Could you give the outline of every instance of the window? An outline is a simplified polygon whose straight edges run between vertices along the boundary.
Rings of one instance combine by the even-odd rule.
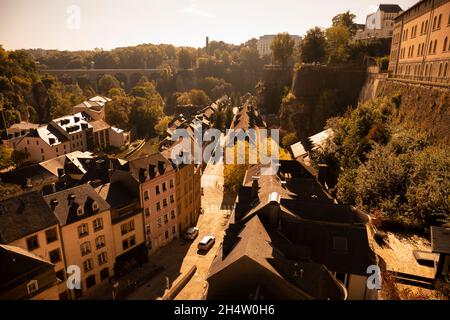
[[[100,275],[101,281],[105,280],[105,279],[109,278],[109,269],[107,268],[105,268],[100,271]]]
[[[167,191],[166,184],[167,183],[163,182],[162,187],[163,192]]]
[[[159,195],[160,194],[160,190],[158,185],[157,187],[156,185],[155,190],[156,195]]]
[[[148,191],[144,191],[144,200],[149,200],[149,196]]]
[[[437,40],[434,41],[433,53],[436,53],[437,44]]]
[[[443,52],[447,51],[447,48],[448,38],[447,36],[444,40],[443,50],[441,51],[445,51]]]
[[[90,275],[90,276],[86,278],[86,286],[88,289],[94,286],[95,286],[96,282],[95,275]]]
[[[122,241],[123,250],[125,250],[132,247],[136,244],[135,236],[131,236],[131,237]]]
[[[157,211],[160,211],[161,210],[161,206],[159,200],[156,204]]]
[[[170,179],[170,187],[171,189],[175,186],[174,185],[173,179]]]
[[[440,14],[438,18],[437,29],[440,29],[441,25],[441,23],[442,15]]]
[[[167,231],[165,231],[165,239],[167,240],[169,237],[169,232]]]
[[[348,250],[347,245],[347,240],[345,237],[339,236],[334,236],[333,239],[333,249],[339,251],[346,251]]]
[[[58,280],[63,281],[65,280],[65,274],[64,269],[62,269],[56,272],[56,276]]]
[[[39,244],[37,234],[26,239],[28,251],[32,251],[38,248],[39,248]]]
[[[125,250],[132,247],[136,244],[135,236],[131,236],[131,237],[122,241],[123,250]]]
[[[84,256],[90,253],[91,251],[90,241],[89,243],[88,241],[83,243],[80,246],[81,255]]]
[[[77,216],[82,216],[84,213],[83,209],[80,205],[77,209]]]
[[[149,208],[145,208],[144,210],[145,214],[145,216],[148,216],[146,217],[150,216],[150,209]]]
[[[134,224],[134,220],[130,220],[130,221],[125,223],[121,225],[121,234],[123,235],[129,232],[134,230],[135,228]]]
[[[106,245],[105,242],[105,237],[104,235],[100,235],[102,236],[98,236],[95,240],[97,250],[98,249],[102,248]]]
[[[50,262],[54,264],[60,261],[61,261],[60,250],[58,249],[56,249],[49,252],[49,254]]]
[[[159,229],[160,228],[162,224],[162,222],[161,217],[158,217],[157,221],[157,225]]]
[[[51,243],[57,240],[58,239],[56,227],[45,231],[46,236],[47,244]]]
[[[38,284],[37,280],[31,280],[31,281],[27,283],[27,290],[29,295],[30,295],[36,292],[37,290],[38,292]]]
[[[175,212],[173,209],[171,212],[171,218],[172,220],[175,219]]]
[[[88,228],[88,224],[85,223],[81,225],[78,228],[79,238],[81,238],[88,235],[89,233]]]
[[[93,263],[92,259],[88,259],[84,261],[83,264],[84,271],[87,272],[91,271],[93,268]]]
[[[172,234],[175,234],[176,232],[176,228],[174,225],[172,228]]]
[[[164,216],[164,224],[167,224],[168,222],[168,216],[166,213]]]
[[[174,203],[174,196],[172,195],[170,195],[170,203]]]
[[[103,229],[103,222],[102,218],[98,218],[94,220],[93,223],[94,232]]]
[[[151,233],[151,228],[149,224],[145,225],[145,232],[148,237]]]
[[[163,199],[163,206],[164,208],[167,207],[167,199]]]
[[[103,252],[99,254],[98,257],[98,261],[99,265],[102,265],[106,263],[107,261],[107,253],[105,252]]]

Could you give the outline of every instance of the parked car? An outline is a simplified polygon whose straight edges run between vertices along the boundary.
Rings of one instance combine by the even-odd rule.
[[[214,245],[215,241],[215,237],[209,235],[202,238],[198,244],[198,249],[201,250],[206,251],[208,250]]]
[[[184,238],[187,240],[191,240],[195,239],[198,235],[199,229],[196,227],[190,227],[185,231],[184,236]]]

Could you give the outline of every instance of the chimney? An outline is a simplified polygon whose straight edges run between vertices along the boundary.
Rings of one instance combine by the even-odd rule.
[[[259,178],[259,176],[252,176],[252,184],[251,195],[251,199],[253,200],[257,198],[258,198],[259,182],[258,184]]]
[[[163,161],[158,161],[158,170],[160,174],[163,174],[165,170],[165,162]]]
[[[52,199],[50,202],[50,206],[52,210],[53,212],[58,204],[58,200],[56,199]]]
[[[326,182],[328,167],[326,164],[319,164],[318,167],[318,176],[317,178],[320,183],[324,186]]]
[[[99,159],[95,161],[96,169],[101,169],[103,167],[104,161],[103,159]]]
[[[68,197],[69,206],[73,206],[71,205],[73,204],[75,199],[75,195],[74,194],[70,194]]]
[[[154,178],[156,175],[156,166],[152,164],[150,164],[149,167],[149,175],[150,179]]]
[[[269,223],[272,228],[277,228],[279,224],[280,218],[279,219],[280,213],[280,195],[276,192],[272,192],[269,196],[268,217]]]

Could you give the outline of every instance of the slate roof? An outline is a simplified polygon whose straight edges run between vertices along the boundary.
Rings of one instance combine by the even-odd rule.
[[[280,164],[277,174],[267,175],[261,175],[261,166],[254,166],[248,169],[243,184],[238,193],[238,202],[235,209],[235,217],[244,223],[251,220],[256,216],[266,219],[271,206],[277,206],[281,223],[279,231],[287,238],[296,249],[297,258],[306,259],[324,265],[329,269],[335,271],[365,275],[367,266],[376,263],[376,257],[369,245],[367,226],[369,219],[366,214],[348,205],[337,204],[334,200],[321,186],[310,171],[300,162],[293,160],[280,160]],[[252,191],[252,176],[258,176],[257,199]],[[334,246],[336,241],[346,242],[347,250],[337,250]],[[272,201],[278,196],[278,201]]]
[[[57,204],[54,208],[53,212],[61,226],[67,225],[105,211],[110,209],[110,205],[97,193],[91,185],[87,184],[83,184],[72,188],[63,190],[49,195],[44,196],[44,198],[49,207],[52,207],[52,200],[57,200]],[[92,205],[94,201],[98,204],[98,211],[93,211]],[[77,208],[79,207],[83,208],[83,214],[79,216],[77,214]],[[74,196],[74,200],[70,200],[70,196]]]
[[[95,189],[98,194],[113,208],[116,209],[129,204],[133,202],[137,197],[132,194],[121,182],[117,181],[117,182],[108,183],[100,186]]]
[[[39,257],[18,247],[5,245],[0,244],[0,263],[1,267],[0,278],[0,294],[6,292],[23,283],[33,280],[38,275],[54,269],[53,265],[50,262],[46,261]],[[56,283],[56,275],[54,275],[54,280]]]
[[[48,206],[43,197],[39,192],[33,191],[16,196],[16,197],[0,201],[0,243],[9,243],[54,225],[58,225],[58,221]]]
[[[403,11],[403,10],[399,5],[395,4],[380,4],[379,7],[380,11],[382,11],[388,13],[397,13]]]
[[[174,170],[171,162],[158,152],[151,155],[146,155],[146,156],[128,161],[123,165],[118,168],[119,170],[128,171],[136,181],[141,182],[146,181],[149,177],[149,168],[154,165],[155,171],[155,177],[163,175]],[[158,169],[159,162],[164,163],[165,168],[164,171],[159,171],[159,167]],[[142,176],[144,169],[146,173],[145,177]]]
[[[295,294],[302,299],[344,299],[346,293],[324,266],[313,262],[303,261],[296,261],[287,259],[282,250],[272,240],[277,237],[277,242],[287,242],[266,229],[258,216],[254,216],[249,221],[241,222],[231,226],[227,229],[222,248],[217,255],[209,271],[208,280],[211,286],[215,285],[215,279],[221,276],[221,273],[234,272],[227,269],[234,264],[238,264],[244,259],[249,259],[253,262],[253,266],[241,269],[239,273],[233,274],[241,283],[246,282],[245,273],[251,273],[263,267],[266,271],[265,276],[274,278],[276,282],[285,282],[287,286],[294,285],[298,292]],[[270,291],[273,288],[263,288],[261,289]],[[300,269],[302,273],[301,278],[299,275]],[[264,279],[261,279],[261,283],[265,283]]]

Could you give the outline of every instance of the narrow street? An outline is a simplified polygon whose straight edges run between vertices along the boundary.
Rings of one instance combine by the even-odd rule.
[[[162,266],[165,269],[159,274],[130,294],[127,299],[147,300],[161,298],[164,294],[168,277],[171,285],[180,275],[186,274],[195,264],[197,268],[196,272],[187,284],[179,293],[175,299],[200,299],[202,296],[206,287],[206,279],[208,271],[217,251],[221,244],[233,204],[231,197],[225,196],[221,190],[223,186],[223,165],[209,163],[205,169],[202,178],[203,193],[202,200],[202,206],[204,213],[200,215],[197,225],[199,229],[199,236],[193,241],[186,241],[182,239],[176,240],[167,246],[162,248],[149,258],[158,266]],[[216,243],[206,254],[197,252],[197,246],[200,239],[207,235],[211,235],[216,237]]]

